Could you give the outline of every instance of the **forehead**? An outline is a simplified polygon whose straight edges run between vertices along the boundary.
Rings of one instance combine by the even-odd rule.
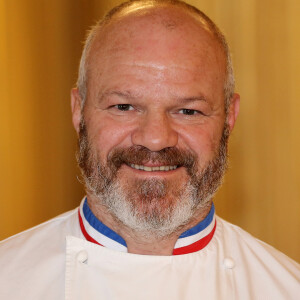
[[[133,46],[141,43],[149,43],[162,39],[166,46],[172,46],[172,44],[167,43],[172,41],[183,48],[183,43],[186,47],[199,47],[206,48],[207,45],[211,48],[215,48],[213,52],[222,52],[222,48],[215,37],[214,34],[205,21],[200,16],[191,13],[179,7],[174,6],[165,6],[161,7],[152,7],[132,10],[128,9],[121,12],[99,30],[91,46],[91,57],[95,54],[100,54],[106,50],[112,51],[129,49],[138,50]],[[152,48],[158,44],[152,44]]]
[[[162,72],[172,73],[173,69],[181,70],[186,73],[195,74],[199,72],[206,75],[206,76],[224,83],[225,67],[225,57],[222,48],[209,28],[206,24],[204,20],[180,8],[174,7],[154,7],[128,11],[124,11],[120,14],[112,19],[109,23],[99,30],[92,44],[88,59],[89,84],[104,73],[112,71],[124,64],[134,67],[138,66],[145,67],[151,65],[153,69]]]

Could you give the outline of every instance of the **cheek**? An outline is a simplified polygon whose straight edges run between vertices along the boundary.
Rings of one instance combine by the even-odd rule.
[[[187,148],[193,151],[199,158],[200,162],[204,162],[209,160],[213,158],[219,146],[220,141],[222,134],[222,127],[215,128],[211,128],[213,127],[208,125],[204,125],[200,126],[190,129],[192,128],[186,129],[188,128],[182,128],[179,136],[183,147]]]
[[[130,146],[129,142],[131,141],[130,137],[132,129],[132,126],[121,124],[114,122],[108,118],[93,117],[89,119],[94,121],[91,121],[87,124],[91,141],[96,148],[101,159],[106,159],[108,155],[114,148],[119,147],[126,147]]]

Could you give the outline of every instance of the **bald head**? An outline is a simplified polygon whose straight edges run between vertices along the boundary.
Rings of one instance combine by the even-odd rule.
[[[224,60],[224,68],[220,67],[220,71],[224,76],[224,90],[225,108],[227,109],[234,90],[234,80],[230,56],[227,44],[223,35],[212,21],[203,13],[194,7],[180,1],[163,0],[149,1],[140,1],[137,0],[125,2],[109,11],[92,29],[88,34],[81,59],[78,79],[77,84],[82,101],[82,108],[88,95],[88,86],[91,81],[91,70],[97,58],[102,55],[107,55],[117,50],[121,51],[126,47],[132,51],[135,51],[134,56],[138,55],[140,51],[134,46],[138,44],[134,39],[128,40],[125,36],[136,37],[140,36],[148,38],[148,44],[145,50],[150,49],[154,46],[153,41],[156,40],[155,34],[158,32],[163,35],[168,36],[180,36],[184,39],[183,42],[190,44],[191,48],[196,47],[197,41],[204,44],[209,44],[205,49],[208,59]],[[179,43],[173,46],[180,52]],[[169,49],[173,50],[172,45],[168,44]],[[215,54],[215,57],[210,57],[211,52]],[[102,70],[97,70],[98,76]],[[187,51],[183,47],[181,51]],[[177,43],[174,39],[172,43]],[[191,56],[196,54],[191,52]],[[221,61],[217,62],[222,65]]]

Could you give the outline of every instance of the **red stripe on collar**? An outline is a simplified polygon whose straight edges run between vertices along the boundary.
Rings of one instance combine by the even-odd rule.
[[[216,227],[216,222],[215,220],[215,224],[212,230],[208,235],[194,243],[190,245],[183,247],[174,249],[173,251],[173,255],[179,255],[191,253],[196,252],[204,248],[211,240],[214,234]]]
[[[80,226],[82,232],[86,239],[87,240],[90,242],[97,244],[101,246],[104,246],[99,243],[88,234],[84,226],[81,215],[80,214],[80,209],[78,209],[78,214]]]

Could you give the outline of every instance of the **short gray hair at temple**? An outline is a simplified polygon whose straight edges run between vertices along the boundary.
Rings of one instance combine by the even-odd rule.
[[[87,92],[87,82],[88,78],[87,73],[88,71],[87,60],[91,46],[96,35],[100,28],[109,23],[112,18],[125,9],[131,6],[140,4],[163,5],[171,5],[182,8],[198,16],[203,20],[204,20],[215,36],[222,47],[226,60],[226,76],[224,84],[225,111],[228,112],[231,99],[234,93],[235,83],[231,55],[225,36],[211,19],[201,11],[195,7],[180,0],[132,0],[124,2],[110,10],[105,16],[94,25],[88,33],[85,42],[80,62],[77,82],[77,86],[81,99],[81,108],[83,109],[86,100]]]

